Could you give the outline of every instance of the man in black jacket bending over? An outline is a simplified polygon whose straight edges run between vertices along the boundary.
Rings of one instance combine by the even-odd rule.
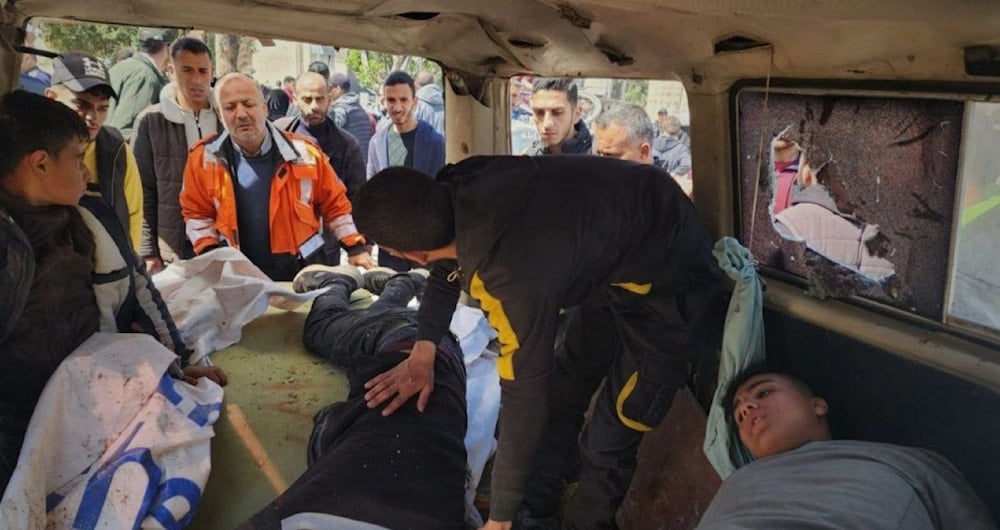
[[[431,390],[436,346],[444,335],[461,288],[476,298],[499,334],[501,353],[498,365],[502,389],[499,446],[494,465],[489,529],[509,528],[521,505],[535,517],[552,517],[558,505],[558,484],[544,483],[574,449],[578,434],[583,464],[577,492],[566,508],[564,528],[614,528],[614,517],[634,472],[636,450],[643,435],[663,420],[677,388],[685,384],[693,371],[713,359],[721,328],[726,283],[711,253],[711,241],[684,192],[660,168],[598,157],[551,156],[547,157],[475,157],[441,170],[436,180],[407,168],[389,168],[366,183],[353,212],[357,223],[389,252],[433,268],[421,306],[419,339],[405,362],[366,383],[370,408],[388,402],[382,414],[390,414],[419,392],[418,408],[424,410]],[[575,306],[563,350],[553,354],[559,310]],[[580,426],[589,400],[604,377],[591,424],[580,434]]]

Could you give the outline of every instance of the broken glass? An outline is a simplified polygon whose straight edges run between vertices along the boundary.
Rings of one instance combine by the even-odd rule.
[[[763,266],[804,277],[813,296],[860,296],[936,320],[943,316],[951,227],[964,105],[961,101],[925,98],[800,94],[772,91],[766,98],[762,88],[743,89],[736,98],[738,121],[741,237]],[[829,232],[856,235],[855,253],[848,256],[843,250],[827,244]],[[820,231],[814,238],[801,225]]]

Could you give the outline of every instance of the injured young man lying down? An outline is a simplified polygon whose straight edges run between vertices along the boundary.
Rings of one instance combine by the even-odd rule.
[[[331,404],[317,414],[309,445],[307,470],[285,492],[238,528],[242,530],[465,530],[464,490],[467,470],[464,437],[466,433],[466,374],[460,345],[450,334],[440,343],[436,357],[434,388],[425,411],[418,410],[417,400],[411,400],[391,416],[383,416],[381,410],[366,406],[364,382],[405,360],[417,334],[417,311],[406,306],[422,290],[427,272],[423,269],[400,273],[380,267],[362,275],[355,266],[310,265],[297,274],[292,286],[298,293],[327,288],[314,302],[306,321],[303,338],[306,348],[343,369],[351,387],[348,400]],[[351,310],[351,294],[361,286],[379,297],[368,309]]]
[[[700,522],[699,530],[727,529],[796,530],[824,529],[977,530],[998,528],[986,508],[959,472],[944,457],[927,450],[866,441],[833,440],[826,420],[828,403],[797,378],[757,365],[746,370],[731,382],[724,403],[741,440],[756,460],[727,477]]]

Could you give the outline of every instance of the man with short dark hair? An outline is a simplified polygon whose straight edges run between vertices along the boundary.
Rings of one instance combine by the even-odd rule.
[[[367,111],[361,106],[358,94],[353,93],[350,78],[345,74],[337,72],[332,74],[329,81],[332,104],[330,113],[335,124],[348,132],[355,137],[360,145],[364,161],[368,161],[368,145],[375,131],[374,124]]]
[[[581,110],[578,104],[578,90],[574,80],[566,78],[539,78],[533,83],[531,99],[532,117],[540,138],[534,142],[521,154],[531,156],[549,154],[591,154],[592,138],[587,126],[581,119]]]
[[[275,126],[282,130],[296,133],[311,139],[319,146],[327,157],[336,175],[346,185],[348,198],[353,202],[366,180],[365,171],[365,163],[359,143],[351,134],[333,122],[328,115],[330,100],[327,82],[321,75],[313,72],[306,72],[300,76],[295,85],[296,102],[301,114],[297,117],[283,117],[275,122]],[[323,231],[325,262],[329,266],[339,264],[341,247],[337,237],[329,231]]]
[[[157,290],[129,246],[127,236],[110,207],[96,194],[87,191],[87,176],[83,161],[89,136],[88,127],[73,110],[48,98],[17,90],[0,98],[0,300],[0,419],[0,497],[14,470],[32,412],[50,376],[69,354],[96,332],[146,333],[153,336],[185,362],[189,354]],[[207,376],[224,385],[225,375],[215,367],[186,367],[182,373],[178,365],[172,375],[188,378]]]
[[[113,66],[110,70],[111,86],[119,98],[111,104],[109,111],[109,125],[119,130],[127,141],[131,140],[135,121],[139,113],[149,106],[158,102],[162,90],[169,80],[165,74],[169,56],[168,44],[171,38],[169,33],[165,30],[154,28],[140,28],[138,32],[138,52]]]
[[[93,56],[77,52],[71,52],[55,58],[53,64],[52,86],[45,90],[45,96],[63,103],[75,111],[86,123],[89,135],[84,162],[91,175],[91,186],[94,191],[98,191],[115,212],[122,226],[130,236],[131,246],[134,250],[139,247],[142,226],[143,198],[139,171],[137,162],[120,132],[112,127],[105,126],[110,104],[117,96],[110,83],[108,70],[103,63]]]
[[[282,89],[271,89],[267,87],[262,87],[266,102],[268,114],[267,114],[268,120],[273,121],[289,115],[289,110],[294,106],[286,91]]]
[[[321,75],[324,79],[329,80],[331,73],[328,64],[324,62],[320,61],[314,61],[309,64],[307,71],[309,72],[313,72]]]
[[[309,138],[316,142],[327,156],[337,175],[347,188],[348,197],[353,201],[366,179],[366,167],[359,141],[349,132],[330,119],[328,111],[331,103],[326,79],[316,72],[306,72],[300,76],[295,85],[295,103],[300,111],[298,117],[287,117],[277,120],[274,124],[280,129],[297,133]]]
[[[198,255],[224,244],[235,247],[274,281],[288,281],[307,264],[323,260],[321,230],[332,232],[348,251],[350,265],[373,267],[362,235],[355,228],[345,186],[336,176],[325,154],[312,142],[296,134],[282,131],[266,120],[265,103],[259,85],[248,75],[231,72],[217,81],[214,92],[226,130],[221,135],[205,137],[189,152],[180,201],[188,235]]]
[[[183,218],[180,209],[179,196],[183,183],[183,174],[188,152],[202,137],[218,133],[219,125],[211,95],[211,83],[213,79],[212,55],[207,45],[199,39],[187,37],[177,40],[170,48],[170,58],[175,74],[175,81],[167,84],[161,92],[160,102],[141,113],[136,122],[133,146],[142,179],[143,200],[142,235],[138,250],[150,273],[160,272],[166,264],[195,256],[192,245],[185,235]]]
[[[354,212],[360,226],[388,252],[433,268],[421,303],[418,339],[405,362],[367,383],[369,407],[389,403],[382,413],[389,414],[419,392],[418,407],[423,410],[431,381],[435,348],[446,331],[461,289],[477,300],[499,335],[501,355],[498,362],[502,393],[499,445],[492,474],[490,529],[509,528],[522,503],[554,499],[537,517],[554,517],[560,501],[556,486],[529,491],[529,480],[538,465],[539,450],[551,443],[565,447],[559,458],[571,457],[577,442],[583,462],[578,490],[565,509],[564,528],[611,528],[635,467],[636,449],[644,434],[662,421],[677,389],[686,383],[690,370],[711,363],[720,337],[727,284],[711,252],[712,244],[688,197],[658,168],[599,157],[497,157],[479,156],[448,166],[434,179],[408,168],[390,168],[372,178],[363,188]],[[569,320],[565,352],[554,353],[560,309],[578,307]],[[592,422],[580,432],[585,411],[597,391]]]
[[[445,150],[443,137],[428,123],[417,118],[413,113],[416,100],[414,80],[405,72],[395,71],[388,75],[383,83],[384,99],[391,125],[383,128],[375,133],[370,141],[367,174],[369,179],[382,170],[391,167],[405,167],[414,169],[426,175],[434,175],[445,165]],[[392,268],[399,271],[408,270],[411,266],[410,262],[383,251],[378,256],[379,265]]]
[[[734,379],[728,388],[723,403],[742,442],[757,460],[736,471],[725,480],[700,522],[698,529],[797,529],[843,528],[929,530],[981,530],[997,528],[985,507],[958,471],[944,458],[928,450],[862,441],[833,440],[826,419],[829,405],[800,380],[762,365],[749,368]]]

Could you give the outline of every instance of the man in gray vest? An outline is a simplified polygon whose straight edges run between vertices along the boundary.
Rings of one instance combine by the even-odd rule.
[[[52,86],[45,90],[45,95],[64,104],[75,111],[86,123],[89,137],[83,161],[90,173],[90,190],[99,192],[107,203],[112,207],[129,238],[133,249],[137,248],[141,230],[143,199],[140,179],[136,161],[119,131],[104,124],[108,117],[110,103],[117,95],[110,82],[108,68],[94,56],[72,51],[57,57],[53,62]]]

